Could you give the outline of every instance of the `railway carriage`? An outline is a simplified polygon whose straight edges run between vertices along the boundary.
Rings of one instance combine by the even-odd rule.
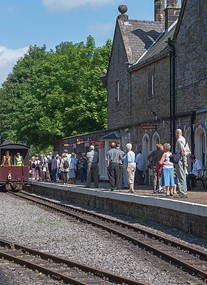
[[[8,191],[12,190],[16,190],[18,191],[22,190],[24,184],[28,182],[29,174],[29,146],[28,146],[24,144],[18,144],[6,142],[4,142],[4,143],[0,145],[0,180],[0,186],[2,189],[6,189]],[[22,159],[22,163],[21,164],[15,163],[15,158],[17,154],[18,153],[19,153]],[[5,160],[7,160],[7,163],[5,163]]]

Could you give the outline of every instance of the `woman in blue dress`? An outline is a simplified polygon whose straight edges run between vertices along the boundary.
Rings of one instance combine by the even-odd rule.
[[[160,164],[163,165],[162,173],[161,178],[161,185],[166,187],[166,196],[173,196],[173,188],[175,184],[174,181],[174,166],[172,162],[170,162],[170,156],[172,153],[170,152],[171,148],[170,144],[166,143],[164,145],[164,153],[160,161]]]

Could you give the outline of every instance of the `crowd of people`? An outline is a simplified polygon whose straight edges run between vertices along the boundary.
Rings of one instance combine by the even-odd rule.
[[[39,156],[33,156],[30,161],[30,176],[32,180],[50,181],[54,182],[61,181],[65,184],[69,182],[74,184],[79,177],[82,182],[86,182],[87,161],[86,158],[85,153],[79,154],[77,157],[75,153],[69,154],[66,149],[62,155],[56,154],[52,154],[52,152],[46,155],[42,154]]]
[[[177,128],[175,135],[177,140],[174,155],[171,151],[171,146],[168,142],[163,145],[159,144],[156,145],[156,149],[149,154],[147,158],[149,162],[148,167],[152,169],[153,173],[153,184],[154,186],[153,193],[165,193],[166,196],[178,196],[182,198],[187,198],[187,191],[193,189],[196,179],[202,177],[202,164],[191,152],[186,140],[182,135],[182,130]],[[111,190],[122,188],[122,180],[125,188],[129,188],[129,192],[134,192],[134,187],[135,181],[139,184],[143,184],[144,172],[145,167],[144,164],[144,158],[141,151],[135,156],[135,154],[132,150],[132,144],[126,144],[126,154],[120,150],[119,144],[111,143],[111,150],[107,152],[108,174]],[[187,159],[189,155],[192,165],[192,170],[189,174],[187,168],[188,168]],[[125,177],[127,177],[127,181],[125,184]]]
[[[166,143],[162,146],[161,144],[157,144],[156,148],[153,152],[148,155],[149,167],[153,169],[154,185],[154,193],[159,193],[165,191],[166,196],[172,196],[177,195],[177,189],[180,198],[187,198],[187,191],[193,189],[196,179],[202,177],[202,165],[200,160],[196,159],[195,155],[191,154],[188,144],[186,140],[182,135],[182,129],[177,129],[175,134],[177,141],[176,140],[175,154],[172,154],[170,144]],[[187,159],[189,155],[192,165],[192,170],[189,174],[187,168],[188,168]]]
[[[153,173],[153,193],[165,193],[166,196],[172,196],[177,195],[177,189],[180,197],[187,198],[187,191],[194,187],[195,179],[202,176],[202,164],[195,156],[191,154],[189,147],[186,140],[182,135],[182,130],[177,129],[175,134],[177,139],[176,144],[175,154],[172,154],[170,144],[166,143],[163,145],[157,143],[156,149],[149,154],[147,158],[149,162],[148,167],[152,169]],[[92,144],[88,152],[76,155],[75,153],[69,154],[66,149],[62,155],[49,153],[47,156],[43,154],[39,157],[32,157],[30,164],[30,168],[31,178],[36,180],[49,181],[55,182],[59,180],[65,183],[76,183],[78,178],[89,189],[93,181],[94,187],[98,189],[99,175],[99,155]],[[106,157],[107,170],[111,191],[124,189],[128,189],[130,193],[134,192],[135,181],[138,185],[144,184],[145,163],[144,158],[140,150],[136,156],[132,148],[132,143],[127,143],[125,153],[120,147],[120,143],[112,141],[110,150],[107,152]],[[193,166],[192,171],[188,175],[187,168],[187,158],[189,155]]]

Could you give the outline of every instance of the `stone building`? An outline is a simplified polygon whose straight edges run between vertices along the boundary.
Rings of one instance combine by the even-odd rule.
[[[62,145],[71,145],[75,142],[78,149],[88,143],[87,136],[96,141],[103,142],[100,151],[102,157],[100,174],[101,178],[107,178],[105,159],[105,154],[109,147],[110,140],[119,140],[124,148],[127,142],[132,142],[135,152],[142,150],[147,167],[147,156],[155,147],[156,143],[170,142],[174,148],[175,142],[174,132],[176,128],[181,128],[191,147],[194,154],[201,160],[203,165],[207,165],[207,141],[206,137],[207,127],[207,22],[207,0],[182,0],[182,7],[178,8],[178,0],[154,0],[154,21],[148,21],[130,20],[127,14],[127,7],[123,5],[119,6],[120,15],[117,17],[111,55],[107,71],[101,78],[107,89],[108,103],[108,130],[83,135],[82,145],[78,141],[80,136],[65,138]],[[150,182],[153,174],[146,170],[146,182]]]
[[[174,133],[176,128],[182,128],[185,136],[191,145],[193,151],[203,164],[207,163],[206,133],[207,125],[207,81],[207,51],[206,47],[207,11],[207,0],[183,0],[181,10],[178,6],[178,0],[167,0],[167,6],[164,10],[164,0],[155,0],[155,21],[151,22],[130,20],[125,13],[127,8],[122,5],[119,9],[121,15],[118,16],[114,35],[113,47],[107,73],[104,80],[107,84],[108,104],[108,128],[120,132],[122,146],[130,141],[134,144],[135,150],[142,149],[145,160],[149,152],[153,150],[158,142],[170,142],[174,147],[175,143]],[[147,180],[151,177],[147,173]]]
[[[175,105],[175,117],[176,127],[178,126],[183,129],[186,137],[191,144],[192,152],[202,161],[203,165],[207,165],[207,141],[206,137],[207,127],[207,0],[196,0],[192,1],[188,0],[183,1],[181,13],[176,29],[173,41],[174,41],[175,53]]]

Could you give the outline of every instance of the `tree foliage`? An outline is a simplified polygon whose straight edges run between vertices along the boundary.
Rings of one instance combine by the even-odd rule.
[[[27,54],[17,62],[7,79],[0,90],[0,107],[1,133],[4,138],[13,141],[24,141],[30,144],[42,147],[46,147],[53,144],[59,139],[63,137],[96,130],[101,129],[106,127],[106,91],[100,80],[100,76],[103,70],[107,67],[111,49],[111,42],[109,39],[103,47],[96,47],[93,37],[89,36],[86,43],[83,42],[75,44],[71,42],[64,42],[57,46],[55,50],[47,51],[45,46],[41,47],[34,46],[30,48]]]

